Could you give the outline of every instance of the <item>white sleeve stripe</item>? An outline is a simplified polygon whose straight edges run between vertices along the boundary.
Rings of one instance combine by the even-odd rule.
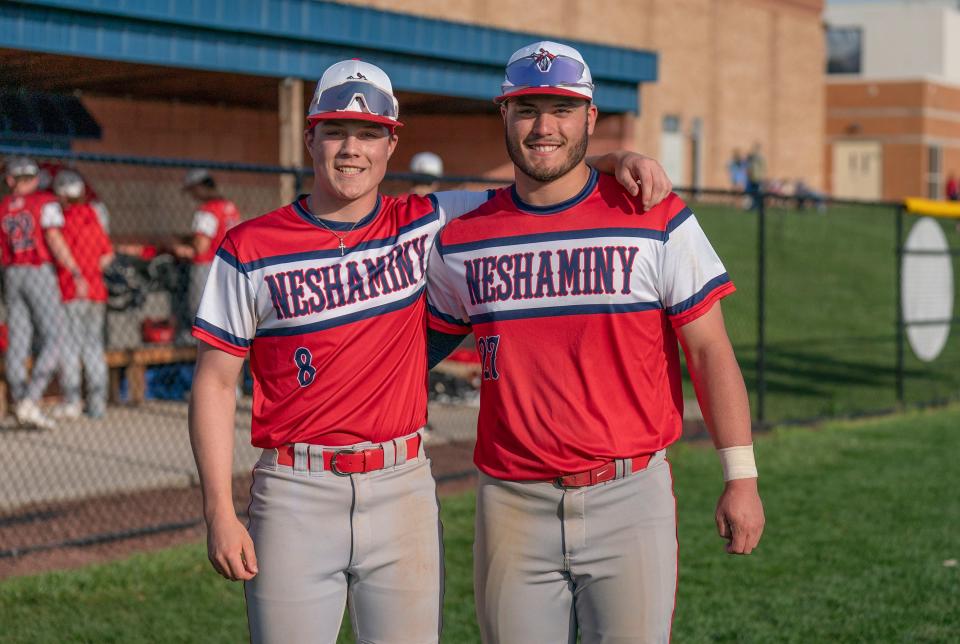
[[[42,206],[41,213],[41,228],[56,228],[63,227],[65,222],[62,209],[58,203],[54,202],[48,202]]]
[[[219,221],[215,215],[209,212],[203,211],[196,211],[194,215],[192,228],[193,232],[202,234],[212,238],[216,236],[219,225]]]

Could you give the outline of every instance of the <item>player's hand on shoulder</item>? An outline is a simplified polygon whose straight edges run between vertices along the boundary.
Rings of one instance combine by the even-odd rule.
[[[252,540],[247,530],[235,515],[230,514],[219,517],[208,523],[208,557],[216,571],[225,578],[232,581],[246,581],[252,579],[258,572],[256,557]]]
[[[632,196],[641,195],[644,209],[648,210],[662,201],[671,193],[673,185],[660,163],[653,158],[634,152],[621,152],[617,161],[616,177]]]
[[[726,551],[731,554],[749,554],[757,547],[765,525],[764,511],[758,491],[756,478],[728,480],[717,505],[715,517],[717,528],[721,537],[727,540]]]

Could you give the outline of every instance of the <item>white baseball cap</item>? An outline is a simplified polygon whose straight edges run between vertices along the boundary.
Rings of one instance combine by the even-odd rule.
[[[60,197],[68,199],[78,199],[82,197],[84,193],[85,184],[81,176],[75,171],[65,169],[59,171],[56,175],[52,183],[53,191]]]
[[[339,62],[326,69],[318,84],[308,110],[307,121],[312,126],[321,120],[341,119],[370,121],[391,127],[397,127],[403,125],[398,120],[399,109],[397,100],[393,93],[392,84],[386,73],[378,67],[369,63],[354,59]]]
[[[204,168],[193,168],[186,173],[182,184],[182,189],[185,190],[205,182],[213,182],[212,176],[208,170]]]
[[[39,166],[33,159],[23,156],[8,158],[5,164],[5,171],[7,176],[16,177],[30,177],[37,176],[39,172]]]
[[[505,77],[501,87],[501,95],[494,99],[497,104],[515,96],[537,94],[567,96],[592,101],[594,87],[590,70],[580,53],[572,47],[551,41],[541,41],[526,46],[518,50],[510,57],[505,70]]]
[[[443,176],[443,163],[441,157],[432,152],[424,151],[416,154],[411,158],[410,165],[410,172],[437,177]]]

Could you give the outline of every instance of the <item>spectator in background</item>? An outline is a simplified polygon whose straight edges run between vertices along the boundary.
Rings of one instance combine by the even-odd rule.
[[[422,179],[415,181],[411,189],[411,193],[419,195],[426,195],[437,191],[440,184],[435,180],[443,176],[443,163],[441,157],[434,153],[426,151],[417,153],[411,158],[410,167],[410,172],[414,174],[422,175]]]
[[[745,191],[747,188],[747,161],[742,155],[739,149],[735,149],[727,167],[732,191]]]
[[[106,413],[108,373],[104,350],[104,329],[107,294],[102,271],[113,261],[114,255],[111,244],[101,225],[97,212],[87,200],[85,183],[79,174],[70,170],[60,170],[53,179],[52,188],[59,199],[64,214],[63,238],[73,255],[87,286],[85,293],[79,292],[74,276],[62,267],[58,266],[58,278],[66,315],[67,331],[62,356],[61,386],[64,394],[64,404],[54,410],[54,416],[63,419],[77,419],[83,411],[81,396],[82,374],[86,376],[87,394],[87,414],[95,419],[101,417]]]
[[[180,340],[186,342],[194,342],[191,335],[192,322],[198,308],[204,287],[216,253],[227,231],[240,222],[239,212],[235,204],[222,195],[208,169],[196,168],[187,172],[183,182],[183,189],[197,204],[197,209],[193,215],[191,244],[177,244],[174,249],[177,256],[191,261],[187,303],[188,309],[180,325]]]
[[[801,211],[805,210],[807,203],[814,205],[820,214],[826,214],[826,199],[824,195],[816,191],[806,184],[802,178],[798,178],[795,183],[794,188],[794,195],[797,201],[797,209]]]
[[[762,154],[760,143],[755,143],[750,153],[747,158],[747,191],[751,198],[750,210],[759,210],[760,206],[761,194],[764,188],[764,181],[766,173],[766,162]]]
[[[949,173],[946,185],[946,199],[950,201],[960,201],[960,183],[954,173]]]
[[[0,254],[2,258],[9,345],[6,355],[6,376],[14,403],[14,415],[21,426],[42,429],[53,429],[55,422],[41,411],[38,402],[60,364],[61,336],[66,325],[52,259],[72,276],[78,293],[86,297],[87,284],[63,236],[64,214],[53,194],[38,191],[40,166],[28,157],[15,157],[6,162],[5,180],[10,192],[0,203]],[[31,352],[35,330],[39,349],[28,379],[26,362]]]

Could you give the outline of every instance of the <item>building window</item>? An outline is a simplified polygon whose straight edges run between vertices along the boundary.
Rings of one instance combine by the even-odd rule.
[[[827,68],[827,74],[861,74],[862,49],[862,28],[842,28],[828,27],[827,32],[828,57]]]
[[[679,116],[675,115],[665,115],[663,118],[663,132],[672,133],[678,133],[681,129],[681,121]]]
[[[928,149],[927,195],[930,199],[944,199],[943,188],[942,170],[943,164],[943,151],[941,147],[931,145]]]

